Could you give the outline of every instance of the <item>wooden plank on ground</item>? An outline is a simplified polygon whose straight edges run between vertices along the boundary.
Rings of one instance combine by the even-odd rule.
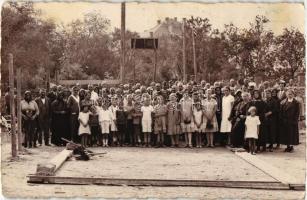
[[[57,184],[85,185],[89,185],[93,184],[97,185],[128,186],[147,186],[170,187],[175,187],[179,186],[184,187],[213,187],[236,188],[259,189],[282,190],[288,190],[290,189],[289,185],[278,182],[272,182],[250,181],[226,181],[196,180],[182,180],[152,179],[128,179],[106,178],[82,177],[68,177],[48,176],[28,175],[28,183],[34,183]]]
[[[41,163],[37,165],[37,167],[36,174],[39,175],[54,176],[56,171],[57,171],[68,158],[72,156],[73,150],[69,150],[65,149],[62,151],[50,160],[45,163]]]
[[[259,169],[276,180],[282,182],[280,183],[289,184],[295,184],[299,183],[297,179],[276,167],[275,167],[260,159],[256,156],[246,152],[235,152],[235,154],[246,161]]]

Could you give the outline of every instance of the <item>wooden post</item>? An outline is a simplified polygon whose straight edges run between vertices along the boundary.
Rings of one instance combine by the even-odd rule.
[[[121,56],[120,75],[120,79],[121,83],[124,83],[124,75],[125,59],[125,2],[122,2],[121,5]]]
[[[156,76],[157,66],[157,50],[155,42],[153,35],[153,32],[150,32],[150,36],[153,40],[154,50],[154,79],[153,77],[155,83],[156,80]]]
[[[193,54],[193,60],[194,76],[194,81],[197,81],[197,71],[196,58],[196,54],[195,43],[194,28],[192,28],[192,38]]]
[[[14,77],[13,60],[13,56],[10,52],[9,57],[9,75],[10,93],[10,105],[11,123],[11,150],[12,156],[14,159],[17,155],[16,135],[16,126],[15,109],[14,90]]]
[[[17,68],[17,123],[18,131],[17,129],[18,141],[18,151],[22,151],[22,126],[21,109],[21,103],[20,105],[21,99],[21,67]]]
[[[182,32],[183,34],[182,39],[183,37],[183,50],[182,48],[183,54],[183,82],[186,83],[187,81],[186,66],[186,45],[185,34],[185,30],[186,18],[183,18]]]

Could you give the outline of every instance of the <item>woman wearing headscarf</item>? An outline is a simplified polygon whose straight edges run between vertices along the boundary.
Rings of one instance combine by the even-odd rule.
[[[32,95],[30,91],[26,91],[24,95],[24,100],[22,100],[20,104],[21,106],[22,126],[24,131],[25,139],[24,137],[24,142],[23,144],[25,148],[30,147],[28,148],[36,147],[35,129],[37,128],[37,123],[36,119],[39,114],[39,111],[37,103],[33,100],[32,99]]]
[[[277,96],[277,90],[274,91],[269,90],[265,90],[265,94],[266,98],[265,103],[266,101],[268,111],[265,115],[265,124],[267,128],[267,141],[269,144],[269,151],[272,152],[273,150],[273,144],[277,143],[277,140],[276,140],[278,132],[278,128],[279,112],[279,100]],[[274,92],[275,96],[272,95],[273,91]]]
[[[243,92],[242,95],[238,95],[238,91],[236,94],[236,101],[235,101],[231,115],[232,126],[231,139],[231,143],[233,147],[240,147],[244,146],[245,122],[248,110],[250,106],[250,94],[247,92]]]
[[[254,90],[253,93],[253,100],[250,105],[256,107],[257,116],[259,116],[260,122],[261,122],[259,130],[259,134],[257,142],[257,150],[255,151],[259,152],[260,151],[260,147],[262,147],[262,151],[266,151],[267,135],[267,130],[265,124],[265,118],[267,111],[268,113],[267,105],[262,99],[261,94],[259,90]]]
[[[299,139],[298,122],[300,114],[299,105],[298,101],[294,98],[294,91],[289,89],[286,93],[286,99],[284,99],[281,103],[280,111],[281,127],[281,144],[287,145],[287,147],[284,152],[293,152],[294,150],[293,145],[298,145],[299,143]]]
[[[61,140],[62,137],[69,140],[71,139],[70,131],[69,110],[66,102],[64,99],[64,92],[60,92],[58,95],[56,100],[51,104],[52,122],[53,130],[51,140],[51,142],[57,146],[61,146],[67,143]]]

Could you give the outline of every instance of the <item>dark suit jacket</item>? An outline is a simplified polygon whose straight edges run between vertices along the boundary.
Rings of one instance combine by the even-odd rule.
[[[49,124],[50,116],[50,105],[49,98],[45,97],[45,102],[44,104],[41,98],[42,97],[39,97],[35,99],[36,102],[38,106],[39,110],[38,120],[40,124],[41,123],[48,122]]]
[[[68,108],[70,113],[74,113],[79,114],[79,104],[71,94],[68,98],[67,103]]]

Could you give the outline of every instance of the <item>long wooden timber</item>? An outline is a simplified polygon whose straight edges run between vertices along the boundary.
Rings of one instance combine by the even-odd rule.
[[[294,187],[288,184],[284,184],[280,182],[249,181],[225,181],[221,180],[217,181],[207,180],[186,180],[152,179],[130,179],[108,178],[82,177],[72,177],[50,176],[41,176],[33,174],[34,175],[28,175],[28,183],[53,184],[58,184],[81,185],[97,185],[120,186],[140,186],[173,187],[179,187],[177,186],[186,187],[214,187],[235,188],[256,189],[279,190],[287,190],[294,189],[303,190],[302,185],[297,185]]]

